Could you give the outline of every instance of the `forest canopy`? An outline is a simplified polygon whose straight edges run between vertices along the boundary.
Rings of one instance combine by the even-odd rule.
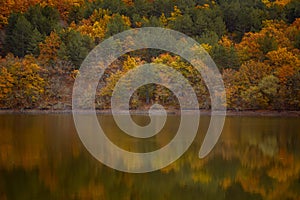
[[[144,27],[162,27],[179,31],[191,37],[201,44],[213,59],[222,74],[226,90],[227,105],[229,109],[241,110],[256,109],[279,110],[300,110],[300,0],[294,0],[59,0],[2,0],[0,6],[0,109],[64,109],[70,107],[72,88],[73,83],[81,63],[92,49],[98,44],[110,36],[128,29]],[[153,53],[143,50],[129,53],[114,62],[103,79],[104,83],[97,93],[95,105],[99,109],[106,109],[110,107],[110,99],[114,85],[120,77],[130,69],[146,62],[164,63],[175,68],[186,76],[196,92],[201,109],[210,109],[210,103],[209,94],[200,75],[195,74],[191,65],[175,55],[158,51]],[[177,100],[169,90],[158,85],[148,85],[139,89],[133,96],[131,102],[131,107],[137,109],[145,108],[156,102],[162,103],[167,107],[178,108]]]

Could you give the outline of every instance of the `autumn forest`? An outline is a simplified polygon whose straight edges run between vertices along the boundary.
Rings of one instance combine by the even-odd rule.
[[[233,110],[300,110],[300,0],[294,0],[59,0],[1,0],[0,8],[0,109],[21,109],[62,110],[71,108],[72,87],[81,64],[90,51],[98,44],[115,34],[131,28],[150,27],[162,27],[179,31],[195,39],[210,55],[215,62],[222,75],[226,90],[227,108]],[[200,74],[197,74],[191,65],[177,55],[166,52],[141,50],[128,53],[114,62],[107,71],[97,93],[95,104],[97,109],[110,109],[110,99],[114,86],[120,77],[129,70],[141,64],[149,62],[163,63],[173,67],[180,72],[189,80],[197,95],[201,109],[210,109],[210,103],[209,94]],[[161,103],[167,107],[174,108],[178,107],[177,99],[169,90],[159,85],[145,85],[138,89],[131,99],[131,108],[140,109],[157,102]]]

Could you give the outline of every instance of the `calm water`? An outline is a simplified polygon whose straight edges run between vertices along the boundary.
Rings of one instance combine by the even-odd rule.
[[[0,115],[0,200],[21,199],[21,200],[68,199],[135,200],[154,200],[225,199],[300,199],[300,118],[264,117],[227,117],[222,135],[218,143],[209,156],[201,160],[197,157],[199,149],[210,119],[207,115],[201,117],[199,130],[196,140],[185,154],[173,164],[159,171],[142,174],[132,174],[116,171],[103,165],[91,156],[80,141],[75,129],[71,115]],[[100,122],[107,132],[107,136],[116,144],[125,149],[137,152],[146,152],[156,150],[167,144],[176,132],[179,119],[175,116],[170,116],[163,131],[156,136],[148,139],[139,140],[125,135],[116,127],[111,116],[99,116]],[[134,120],[141,125],[149,122],[146,116],[134,116]]]

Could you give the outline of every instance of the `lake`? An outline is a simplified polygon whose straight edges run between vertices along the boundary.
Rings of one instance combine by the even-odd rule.
[[[210,118],[209,116],[201,116],[198,134],[194,142],[183,156],[169,166],[157,171],[139,174],[120,172],[103,165],[88,152],[80,140],[75,128],[72,115],[68,114],[33,115],[1,114],[0,119],[0,200],[7,200],[71,199],[132,200],[157,200],[232,199],[300,199],[300,118],[294,117],[264,117],[228,116],[221,136],[217,144],[209,155],[203,159],[199,159],[198,155]],[[121,132],[110,115],[98,116],[100,123],[110,139],[121,148],[134,152],[147,152],[159,149],[167,144],[174,137],[180,120],[178,116],[169,116],[163,130],[155,136],[145,139],[139,139],[131,137]],[[141,125],[149,124],[149,118],[145,116],[133,116],[134,121]]]

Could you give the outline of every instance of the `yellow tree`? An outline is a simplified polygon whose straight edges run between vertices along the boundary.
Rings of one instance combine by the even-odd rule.
[[[77,26],[75,23],[71,23],[70,28],[72,28],[80,32],[81,34],[90,36],[92,38],[97,42],[98,42],[104,39],[108,30],[108,25],[115,19],[119,17],[119,14],[111,14],[110,10],[103,9],[99,9],[94,11],[92,15],[87,19],[83,19]],[[124,25],[130,27],[131,23],[129,17],[122,15],[120,15],[121,20],[123,24]],[[117,25],[120,26],[120,24]]]
[[[0,62],[0,101],[3,101],[8,98],[11,93],[12,93],[13,85],[14,80],[12,75],[7,69],[4,65],[5,65],[6,59],[1,59]]]
[[[288,4],[291,0],[277,0],[273,1],[267,0],[262,0],[262,1],[267,7],[271,7],[276,5],[282,7],[283,7]]]
[[[36,62],[35,58],[31,56],[27,56],[23,59],[19,59],[14,57],[13,55],[9,54],[2,63],[1,70],[1,74],[0,81],[4,78],[8,78],[7,84],[1,84],[1,88],[5,88],[6,94],[2,95],[3,99],[1,99],[2,107],[11,108],[31,108],[37,106],[39,101],[44,93],[44,89],[46,82],[42,75],[43,70]]]
[[[237,71],[229,68],[228,69],[224,69],[222,73],[222,77],[223,79],[226,92],[226,98],[227,108],[231,109],[236,108],[234,109],[238,109],[236,103],[239,102],[240,102],[239,91],[243,88],[237,84]]]
[[[183,16],[182,15],[182,13],[180,9],[176,6],[174,6],[174,10],[175,11],[171,12],[171,15],[168,19],[168,20],[173,21],[175,21],[177,17]]]
[[[119,65],[123,65],[117,69],[113,70],[115,71],[114,73],[112,69],[107,75],[109,77],[105,79],[105,85],[97,92],[97,96],[96,101],[99,107],[103,109],[104,108],[109,108],[110,106],[110,99],[114,90],[114,88],[119,79],[130,70],[144,63],[144,62],[140,60],[140,58],[128,56],[124,61],[122,64],[118,63],[114,63],[112,64]],[[131,102],[131,106],[133,107],[137,106],[138,103],[136,97],[136,93],[132,98]]]
[[[55,32],[51,32],[51,34],[45,38],[44,42],[43,42],[39,44],[40,54],[38,58],[39,62],[43,64],[53,64],[58,58],[58,52],[60,48],[60,46],[62,42],[59,36]]]
[[[173,68],[179,72],[189,81],[195,92],[198,98],[199,103],[201,108],[208,108],[210,105],[208,91],[200,74],[193,66],[188,63],[184,61],[178,56],[173,56],[167,53],[166,54],[162,54],[155,58],[153,58],[153,62],[156,63],[161,63]],[[173,106],[178,106],[176,102],[175,103],[176,100],[171,92],[165,88],[161,86],[157,86],[155,92],[156,100],[161,101],[163,101],[161,103],[165,104],[169,104]],[[168,77],[168,74],[163,73],[159,75],[162,80]]]
[[[80,32],[81,34],[90,36],[92,38],[98,40],[102,40],[105,36],[105,34],[107,30],[107,25],[110,20],[112,17],[109,10],[103,9],[99,8],[101,9],[96,10],[95,9],[93,13],[88,19],[84,19],[79,23],[81,24],[77,25],[74,23],[70,25],[70,27]]]

